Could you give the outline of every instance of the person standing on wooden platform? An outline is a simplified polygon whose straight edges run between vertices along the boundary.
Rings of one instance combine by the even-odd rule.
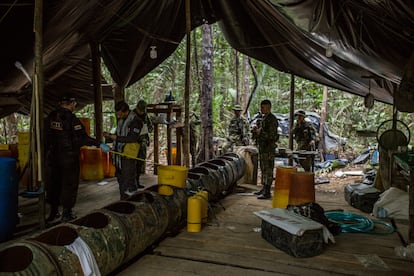
[[[138,142],[140,130],[140,123],[135,112],[131,111],[128,104],[123,101],[121,101],[115,104],[115,110],[118,121],[117,125],[116,134],[110,134],[104,131],[104,136],[111,139],[114,143],[113,148],[116,152],[122,153],[124,155],[116,154],[113,155],[113,160],[116,170],[116,175],[119,185],[120,199],[123,200],[137,191],[138,189],[136,181],[136,157],[138,154],[139,146]],[[133,157],[132,159],[125,156],[125,155]]]
[[[311,122],[305,121],[306,113],[304,110],[299,109],[295,113],[296,123],[294,127],[291,131],[297,144],[297,150],[300,151],[302,150],[307,151],[314,151],[315,149],[316,135],[316,131]],[[313,165],[313,158],[310,156],[306,156],[305,160],[298,160],[304,170],[310,172]]]
[[[139,100],[136,106],[135,110],[139,123],[140,130],[138,140],[140,146],[137,157],[141,160],[137,160],[136,165],[136,177],[137,189],[141,189],[146,187],[140,184],[140,175],[145,173],[145,161],[144,161],[147,157],[147,148],[150,143],[150,138],[149,134],[153,131],[153,126],[152,122],[147,113],[147,103],[143,100]]]
[[[259,191],[255,193],[258,199],[271,199],[271,193],[270,191],[273,180],[274,163],[275,155],[276,143],[279,139],[278,130],[278,121],[275,115],[272,114],[271,109],[271,104],[270,100],[263,100],[260,106],[262,118],[257,125],[252,127],[253,138],[256,142],[259,152],[260,167],[262,174],[263,178],[263,188]]]
[[[46,189],[47,201],[51,207],[47,222],[52,222],[60,217],[58,209],[61,204],[63,208],[63,211],[61,220],[64,222],[72,220],[76,218],[72,211],[76,201],[79,183],[80,171],[80,147],[86,145],[99,147],[105,152],[109,152],[109,146],[106,145],[87,135],[85,128],[79,119],[72,113],[75,111],[77,103],[75,98],[70,96],[63,96],[57,109],[49,114],[45,122],[46,134],[45,153],[46,151]]]

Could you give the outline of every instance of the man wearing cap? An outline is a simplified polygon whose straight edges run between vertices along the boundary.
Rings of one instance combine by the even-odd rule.
[[[63,96],[57,109],[48,115],[45,123],[46,135],[45,147],[46,157],[46,166],[47,172],[46,182],[47,200],[50,205],[50,214],[46,221],[52,221],[60,217],[58,210],[59,205],[63,206],[62,222],[70,221],[76,217],[72,214],[72,209],[76,202],[80,172],[80,163],[79,159],[80,151],[80,147],[86,145],[100,147],[103,151],[108,152],[109,148],[106,144],[102,144],[95,139],[88,136],[84,127],[80,120],[73,114],[77,104],[75,98],[70,96]]]
[[[136,169],[137,171],[136,176],[136,180],[138,189],[144,188],[144,186],[140,184],[140,180],[139,179],[141,174],[145,174],[145,161],[144,161],[147,157],[147,148],[150,143],[150,138],[149,134],[153,131],[153,126],[152,122],[147,113],[147,103],[141,99],[137,104],[135,110],[139,123],[140,131],[138,139],[138,143],[140,144],[139,152],[137,157],[141,160],[137,160],[136,165]]]
[[[240,105],[236,104],[233,108],[234,116],[231,120],[228,127],[228,136],[226,141],[223,146],[223,153],[227,153],[233,146],[245,146],[249,144],[249,123],[241,114],[242,109]]]
[[[294,136],[294,138],[297,144],[297,149],[298,151],[302,150],[309,151],[315,150],[316,131],[311,122],[305,120],[306,114],[304,110],[300,109],[295,112],[296,122],[294,127],[291,132]],[[312,166],[312,161],[311,157],[307,156],[305,160],[299,160],[299,162],[305,171],[310,171]]]
[[[120,101],[115,104],[115,111],[117,119],[117,126],[115,134],[104,132],[104,136],[111,139],[113,142],[113,147],[115,151],[122,154],[113,154],[113,160],[116,170],[116,175],[119,185],[120,199],[123,200],[137,191],[138,187],[136,181],[136,158],[138,154],[138,143],[141,127],[140,123],[135,112],[130,109],[128,104],[124,101]]]
[[[262,119],[259,125],[254,126],[252,129],[253,137],[256,141],[258,147],[260,164],[260,168],[262,173],[263,187],[260,191],[253,193],[258,196],[258,199],[271,199],[271,193],[270,191],[273,180],[274,163],[275,155],[276,143],[279,139],[278,130],[278,121],[275,115],[271,111],[271,104],[270,100],[263,100],[260,106],[260,110],[262,115]]]

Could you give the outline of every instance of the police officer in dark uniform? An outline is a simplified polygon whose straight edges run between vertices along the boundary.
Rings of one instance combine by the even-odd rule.
[[[84,127],[80,121],[73,113],[77,105],[75,97],[63,96],[57,109],[49,114],[46,120],[45,126],[46,132],[46,145],[45,149],[46,155],[46,167],[48,172],[46,180],[47,200],[51,207],[49,216],[46,221],[52,221],[60,217],[58,208],[61,204],[63,208],[62,221],[65,222],[75,218],[72,211],[76,201],[80,174],[80,162],[79,158],[80,152],[80,147],[86,145],[101,147],[102,151],[109,151],[109,147],[88,136]]]

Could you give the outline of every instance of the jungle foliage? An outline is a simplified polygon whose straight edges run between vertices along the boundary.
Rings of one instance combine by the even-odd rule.
[[[214,55],[213,64],[214,75],[213,86],[213,109],[214,135],[218,137],[226,137],[227,123],[232,115],[232,106],[242,98],[242,103],[246,103],[255,81],[251,69],[245,66],[247,57],[237,52],[228,44],[217,26],[213,24],[213,51]],[[334,89],[329,88],[327,114],[327,121],[330,131],[348,139],[347,146],[357,152],[368,145],[376,142],[375,138],[364,138],[357,136],[356,130],[370,130],[375,131],[382,121],[392,119],[392,106],[375,101],[374,107],[369,110],[364,107],[363,98]],[[139,99],[143,99],[150,103],[159,103],[164,101],[165,95],[172,91],[177,103],[183,103],[183,99],[185,83],[185,38],[174,54],[136,83],[125,89],[125,99],[133,108]],[[266,98],[272,100],[274,113],[289,113],[290,85],[291,76],[287,73],[280,72],[263,63],[256,60],[251,60],[257,72],[258,85],[249,107],[247,116],[251,116],[258,112],[260,101]],[[295,77],[295,107],[320,113],[321,109],[323,85],[308,80]],[[199,115],[200,111],[199,96],[201,84],[201,47],[201,32],[200,28],[193,31],[192,42],[192,69],[190,111]],[[104,103],[104,130],[111,130],[116,124],[113,109],[113,103],[109,101]],[[399,113],[398,118],[403,121],[412,129],[413,125],[413,114]],[[94,110],[92,106],[88,106],[77,112],[77,116],[92,118]],[[28,119],[21,115],[17,115],[18,130],[28,130]],[[0,124],[1,142],[4,143],[5,125],[3,118]],[[111,78],[107,70],[103,67],[103,75],[110,84]],[[249,87],[243,87],[242,82],[248,83]],[[236,99],[236,95],[240,95],[240,99]],[[240,62],[236,63],[236,56]]]

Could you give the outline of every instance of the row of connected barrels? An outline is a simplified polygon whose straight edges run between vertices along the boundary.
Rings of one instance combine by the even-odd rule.
[[[187,209],[187,197],[200,190],[207,190],[211,200],[219,199],[232,191],[238,179],[242,178],[244,167],[244,159],[236,154],[230,153],[200,164],[189,170],[185,189],[173,187],[174,193],[168,196],[157,194],[157,185],[136,193],[125,200],[117,201],[73,221],[52,227],[37,235],[11,244],[0,252],[0,275],[84,275],[84,269],[79,261],[79,257],[66,248],[80,238],[87,244],[95,259],[101,275],[106,275],[112,272],[170,233],[181,230],[186,223]]]

